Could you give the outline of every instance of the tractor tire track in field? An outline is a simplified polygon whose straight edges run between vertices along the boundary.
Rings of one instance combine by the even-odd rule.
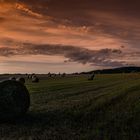
[[[92,83],[92,85],[79,88],[79,86],[77,90],[76,89],[75,89],[71,91],[71,87],[67,88],[69,87],[65,88],[65,90],[58,89],[58,92],[55,94],[55,97],[58,97],[54,99],[66,99],[78,96],[84,94],[86,97],[86,94],[92,93],[93,94],[97,94],[101,92],[103,92],[103,90],[110,90],[114,87],[119,84],[121,84],[120,81],[116,81],[118,82],[112,83],[110,84],[109,82],[108,84],[103,86],[104,85],[98,86],[94,84],[96,83]],[[76,90],[76,92],[74,91]]]

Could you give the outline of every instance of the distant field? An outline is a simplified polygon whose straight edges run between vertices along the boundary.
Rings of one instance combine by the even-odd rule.
[[[93,81],[88,81],[86,76],[73,77],[55,78],[46,79],[44,78],[38,83],[31,83],[29,80],[26,85],[30,93],[31,99],[31,106],[29,111],[26,116],[21,119],[17,120],[13,122],[5,123],[0,123],[0,139],[7,140],[7,139],[12,140],[16,139],[25,140],[67,140],[140,140],[140,74],[125,74],[103,75],[97,75]]]

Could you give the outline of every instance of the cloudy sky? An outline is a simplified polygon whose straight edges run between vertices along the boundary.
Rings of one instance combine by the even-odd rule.
[[[19,72],[24,73],[28,72],[29,73],[36,72],[34,73],[63,72],[71,73],[72,72],[87,71],[95,69],[129,66],[140,66],[140,1],[138,0],[0,0],[0,73],[15,73]]]

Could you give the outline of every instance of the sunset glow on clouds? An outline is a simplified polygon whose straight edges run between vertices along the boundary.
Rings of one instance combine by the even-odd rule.
[[[139,0],[124,0],[123,2],[120,0],[104,0],[100,1],[94,0],[60,0],[62,1],[54,0],[37,0],[39,1],[31,0],[0,0],[0,73],[11,73],[19,72],[24,73],[28,72],[30,73],[34,72],[38,73],[57,72],[73,72],[86,71],[95,69],[117,67],[133,65],[140,66],[140,19]]]

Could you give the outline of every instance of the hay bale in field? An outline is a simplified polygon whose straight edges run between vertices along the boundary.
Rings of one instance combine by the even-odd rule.
[[[48,77],[52,77],[52,74],[50,72],[46,75],[48,75]]]
[[[66,73],[64,73],[60,76],[62,77],[66,77]]]
[[[39,81],[39,79],[35,74],[32,78],[32,82],[34,83],[38,83]]]
[[[31,76],[32,79],[35,75],[36,77],[35,73],[32,73]]]
[[[13,119],[19,117],[20,117],[26,113],[30,105],[30,98],[29,93],[27,89],[24,85],[19,82],[10,80],[5,80],[7,81],[0,82],[0,120],[6,120]]]
[[[30,78],[30,74],[27,74],[26,77],[29,81]]]
[[[21,83],[24,84],[25,84],[25,78],[21,77],[20,77],[15,80]]]
[[[14,77],[10,77],[9,80],[16,81],[16,78]]]
[[[95,76],[94,72],[91,76],[91,77],[88,78],[89,81],[93,80]]]

